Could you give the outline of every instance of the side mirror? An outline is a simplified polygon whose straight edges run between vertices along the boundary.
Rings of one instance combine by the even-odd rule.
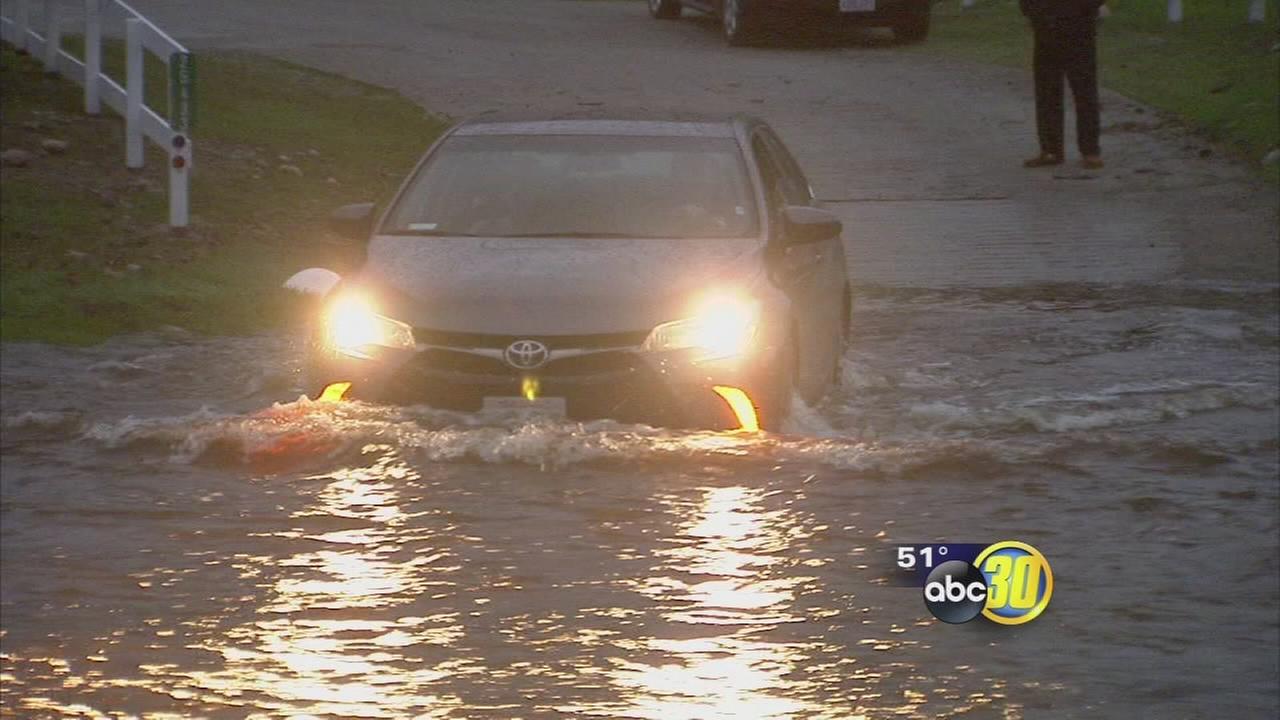
[[[324,268],[308,268],[295,274],[288,279],[283,287],[288,290],[304,295],[322,297],[329,293],[342,279],[338,273]]]
[[[839,236],[842,230],[842,222],[832,213],[823,209],[799,205],[788,205],[783,210],[783,218],[785,243],[790,245],[814,243],[833,239]]]
[[[342,206],[331,213],[328,220],[329,228],[336,233],[350,239],[361,240],[366,240],[371,232],[374,219],[374,203],[367,202]]]

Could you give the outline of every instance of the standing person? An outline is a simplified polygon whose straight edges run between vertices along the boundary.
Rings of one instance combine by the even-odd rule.
[[[1105,0],[1020,0],[1020,8],[1030,21],[1034,36],[1034,70],[1036,114],[1040,153],[1024,162],[1025,167],[1059,166],[1064,160],[1064,129],[1063,82],[1065,78],[1072,91],[1076,112],[1077,140],[1084,167],[1094,169],[1103,167],[1100,145],[1100,115],[1097,76],[1096,32],[1099,11]]]

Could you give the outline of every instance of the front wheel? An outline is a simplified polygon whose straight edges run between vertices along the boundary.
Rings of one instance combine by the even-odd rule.
[[[834,360],[831,383],[832,387],[840,387],[843,383],[842,359],[850,344],[853,330],[852,317],[852,293],[847,284],[842,293],[842,317],[839,331],[841,340],[838,347],[839,351]]]
[[[757,403],[757,408],[761,429],[771,432],[781,432],[783,424],[790,418],[793,400],[797,394],[798,350],[793,340],[788,342],[789,351],[785,353],[785,360],[778,367],[772,383]]]
[[[910,44],[923,42],[927,37],[929,33],[931,18],[931,12],[927,8],[899,17],[893,26],[894,38],[901,43]]]
[[[678,0],[648,0],[649,11],[652,17],[659,19],[674,19],[680,17],[682,10],[682,3]]]
[[[758,41],[759,31],[759,24],[758,11],[751,9],[749,5],[750,0],[723,0],[721,7],[721,18],[723,35],[728,45],[738,47],[750,45]]]

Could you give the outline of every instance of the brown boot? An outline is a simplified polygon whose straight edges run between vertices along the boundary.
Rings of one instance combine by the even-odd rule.
[[[1104,161],[1100,155],[1084,155],[1081,161],[1082,167],[1086,169],[1100,169],[1104,167]]]
[[[1042,152],[1040,154],[1023,162],[1024,168],[1034,168],[1054,166],[1062,164],[1063,160],[1061,156],[1052,153]]]

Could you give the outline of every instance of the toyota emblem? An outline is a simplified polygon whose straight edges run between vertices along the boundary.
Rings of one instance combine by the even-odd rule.
[[[548,361],[550,354],[548,347],[541,341],[527,340],[518,340],[510,344],[504,352],[504,359],[511,367],[522,370],[531,370],[542,366]]]

